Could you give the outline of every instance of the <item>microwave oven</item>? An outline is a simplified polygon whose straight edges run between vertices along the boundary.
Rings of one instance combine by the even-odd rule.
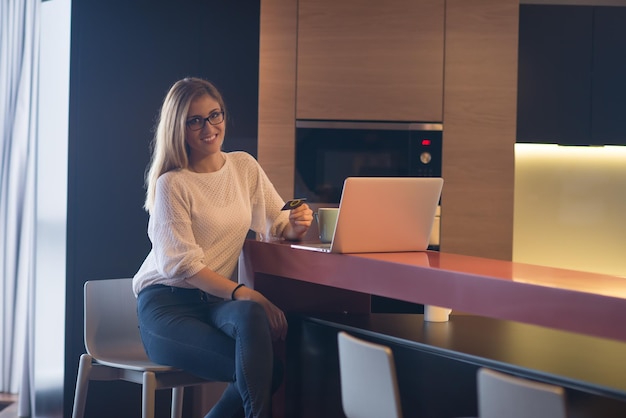
[[[295,183],[294,197],[307,198],[310,203],[338,204],[340,199],[344,180],[348,177],[442,177],[442,123],[320,121],[316,120],[297,120],[296,125],[295,168]]]

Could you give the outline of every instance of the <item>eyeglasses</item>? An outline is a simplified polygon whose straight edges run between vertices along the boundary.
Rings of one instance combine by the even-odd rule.
[[[218,125],[224,121],[224,117],[225,111],[216,111],[211,113],[208,117],[204,118],[199,116],[195,116],[191,118],[186,121],[186,125],[190,130],[195,131],[203,129],[207,121],[211,125]]]

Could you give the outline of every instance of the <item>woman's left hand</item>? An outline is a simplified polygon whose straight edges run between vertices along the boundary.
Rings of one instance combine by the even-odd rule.
[[[301,239],[305,235],[312,223],[313,217],[313,213],[307,204],[302,204],[302,205],[290,211],[289,218],[289,224],[283,234],[286,239],[294,240]]]

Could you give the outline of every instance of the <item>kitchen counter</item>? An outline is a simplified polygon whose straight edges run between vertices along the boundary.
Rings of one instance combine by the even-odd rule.
[[[240,258],[239,281],[259,290],[291,317],[285,355],[287,366],[286,382],[276,404],[282,407],[277,416],[342,417],[337,356],[336,333],[341,330],[390,346],[396,358],[403,408],[410,416],[450,417],[477,415],[475,372],[481,367],[488,367],[565,387],[572,416],[622,417],[626,412],[626,388],[622,378],[625,361],[626,329],[619,320],[626,316],[626,278],[431,251],[421,252],[354,254],[331,254],[290,248],[289,242],[264,242],[247,240]],[[427,323],[421,314],[370,314],[371,294],[421,304],[451,307],[454,313],[448,323]]]
[[[288,242],[264,242],[249,240],[245,243],[240,262],[240,281],[260,289],[286,311],[369,313],[369,295],[376,295],[410,302],[448,307],[458,311],[492,318],[508,320],[626,342],[626,329],[620,321],[626,317],[626,279],[621,277],[431,251],[421,252],[355,254],[329,254],[291,248]]]

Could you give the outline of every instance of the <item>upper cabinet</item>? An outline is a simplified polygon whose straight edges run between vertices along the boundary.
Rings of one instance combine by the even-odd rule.
[[[594,12],[593,60],[592,107],[591,127],[592,131],[592,142],[600,144],[615,144],[626,145],[626,94],[626,7],[595,7]]]
[[[444,34],[444,0],[401,0],[373,1],[351,0],[300,0],[298,5],[297,76],[296,116],[299,119],[400,121],[442,121]]]
[[[590,136],[591,71],[592,53],[592,7],[582,6],[548,6],[522,5],[520,11],[518,77],[518,105],[517,142],[536,142],[559,143],[569,141],[575,143],[584,143]]]
[[[626,131],[622,122],[626,113],[626,84],[623,79],[626,72],[626,8],[615,7],[522,5],[520,11],[517,142],[557,143],[567,145],[591,145],[626,144]]]

